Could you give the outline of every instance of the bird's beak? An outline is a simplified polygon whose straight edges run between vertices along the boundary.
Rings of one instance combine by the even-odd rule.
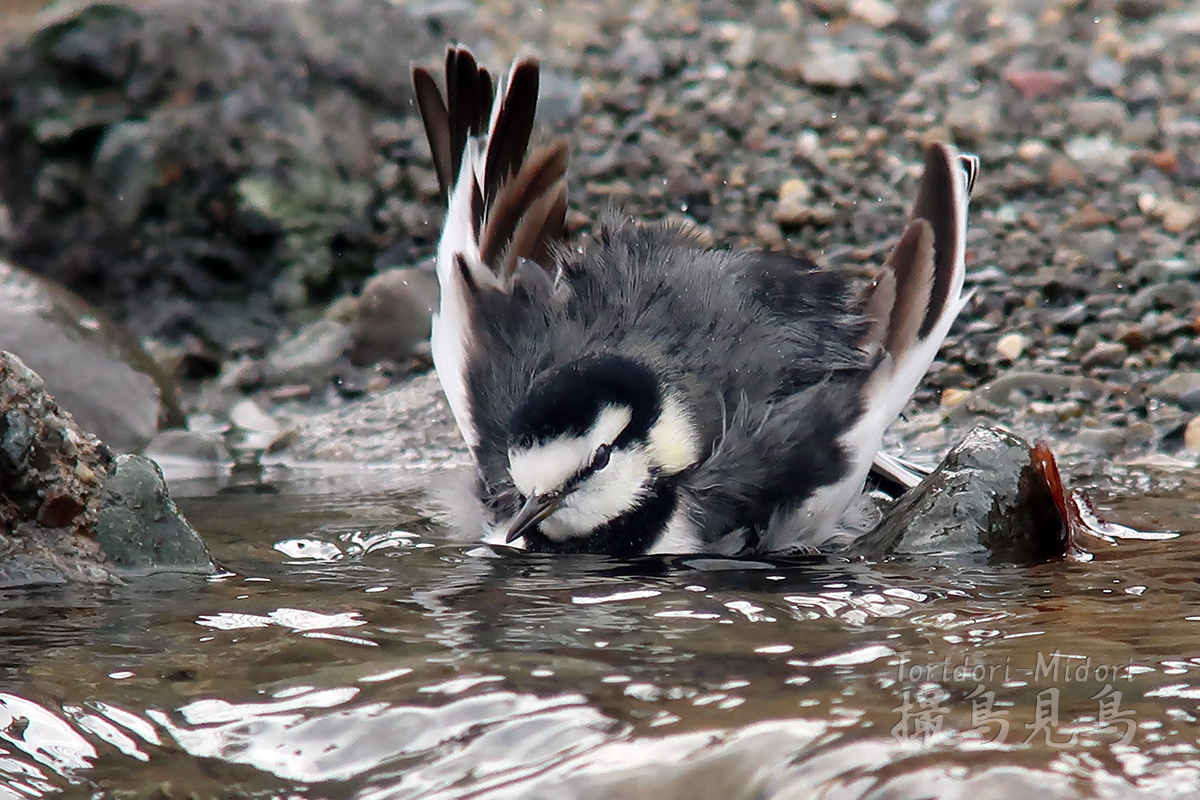
[[[528,531],[557,510],[562,504],[564,496],[560,493],[541,495],[532,495],[513,519],[506,536],[506,543],[511,543],[525,535]]]

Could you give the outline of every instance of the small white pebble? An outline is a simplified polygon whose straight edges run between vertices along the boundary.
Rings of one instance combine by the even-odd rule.
[[[75,475],[84,483],[91,484],[95,483],[95,473],[87,465],[81,462],[77,462],[75,466]]]
[[[995,349],[1002,356],[1010,361],[1014,361],[1019,358],[1029,344],[1029,339],[1022,334],[1014,333],[1003,335],[996,343]]]
[[[968,390],[952,387],[944,390],[941,396],[941,407],[944,409],[949,409],[959,405],[972,393]]]

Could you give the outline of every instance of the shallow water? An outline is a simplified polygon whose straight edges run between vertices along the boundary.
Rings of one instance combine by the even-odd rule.
[[[214,579],[156,576],[115,588],[73,588],[6,594],[0,604],[0,797],[42,796],[65,788],[70,795],[184,796],[392,797],[891,797],[1005,796],[1027,786],[1047,796],[1191,797],[1200,778],[1200,654],[1199,537],[1190,516],[1200,485],[1176,478],[1168,493],[1123,501],[1100,494],[1111,518],[1146,526],[1194,527],[1170,542],[1130,541],[1090,562],[1001,567],[980,562],[770,563],[691,558],[630,564],[589,557],[501,556],[456,542],[410,509],[411,494],[382,489],[379,475],[322,497],[311,482],[270,494],[222,495],[181,500],[228,573]]]

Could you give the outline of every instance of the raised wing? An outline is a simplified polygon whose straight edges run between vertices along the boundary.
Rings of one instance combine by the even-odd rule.
[[[518,58],[497,90],[490,72],[478,65],[468,49],[453,46],[446,52],[444,96],[430,71],[414,66],[413,77],[418,106],[424,123],[439,183],[448,203],[437,255],[437,272],[441,293],[439,312],[433,319],[432,352],[439,379],[464,439],[474,448],[478,441],[465,374],[480,314],[479,291],[487,289],[511,292],[522,265],[531,261],[552,270],[551,243],[561,235],[566,209],[567,146],[562,140],[528,157],[528,150],[538,99],[539,65],[533,58]]]

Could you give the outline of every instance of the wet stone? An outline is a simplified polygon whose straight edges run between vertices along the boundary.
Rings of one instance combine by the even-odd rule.
[[[919,556],[983,556],[1003,560],[1038,560],[1063,554],[1067,535],[1051,498],[1038,487],[1031,461],[1031,447],[1014,434],[994,428],[979,427],[967,435],[923,482],[900,498],[874,530],[857,543],[856,550],[867,553]]]
[[[83,431],[47,392],[41,379],[12,354],[0,351],[0,587],[70,581],[109,582],[115,579],[114,569],[212,571],[197,535],[174,508],[156,464],[141,456],[120,456],[114,461],[109,450],[95,437]]]
[[[97,516],[95,527],[96,537],[114,567],[122,571],[139,572],[182,572],[209,574],[215,570],[205,546],[195,530],[179,512],[168,493],[162,473],[154,462],[142,456],[127,455],[117,457],[105,486],[103,504]]]

